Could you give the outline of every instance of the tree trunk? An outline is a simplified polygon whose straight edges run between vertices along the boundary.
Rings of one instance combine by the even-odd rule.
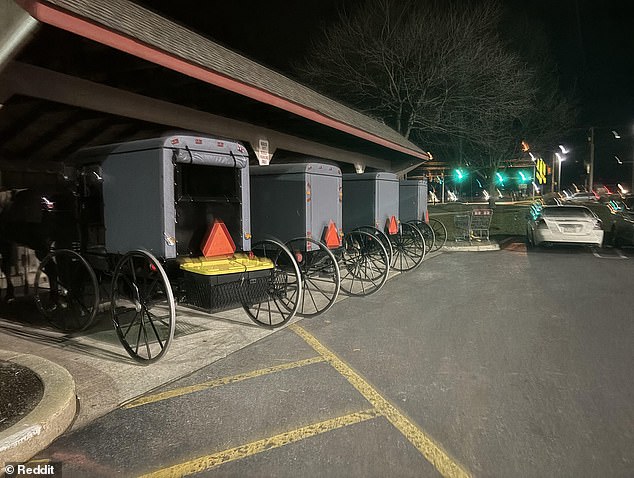
[[[490,209],[495,209],[496,205],[497,188],[495,182],[496,175],[497,171],[497,168],[492,168],[489,173],[489,183],[488,187],[489,191],[489,197],[488,201]]]

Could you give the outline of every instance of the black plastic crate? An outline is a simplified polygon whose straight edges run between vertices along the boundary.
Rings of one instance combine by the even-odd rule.
[[[271,270],[265,270],[243,273],[216,275],[205,275],[184,271],[183,289],[184,295],[184,304],[209,312],[217,311],[240,307],[245,303],[251,305],[266,299],[271,283]]]

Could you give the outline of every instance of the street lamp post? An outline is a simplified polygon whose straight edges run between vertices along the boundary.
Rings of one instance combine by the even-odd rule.
[[[554,153],[558,161],[558,183],[557,181],[558,188],[558,192],[561,192],[561,185],[562,181],[561,179],[562,169],[561,164],[566,158],[558,153]]]
[[[594,170],[595,148],[595,144],[594,127],[590,127],[590,134],[589,138],[590,144],[590,161],[588,175],[588,191],[591,192],[593,191],[593,182]]]

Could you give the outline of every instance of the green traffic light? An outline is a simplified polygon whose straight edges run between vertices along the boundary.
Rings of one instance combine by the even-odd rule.
[[[465,179],[467,175],[467,173],[461,169],[457,169],[455,170],[456,178],[455,176],[456,181],[460,181],[459,182]]]
[[[528,173],[525,171],[519,171],[519,174],[520,182],[525,182],[527,183],[531,181],[532,180],[532,176]]]

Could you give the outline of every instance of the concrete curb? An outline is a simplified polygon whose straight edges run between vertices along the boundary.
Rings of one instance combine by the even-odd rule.
[[[75,417],[76,409],[75,383],[69,372],[64,368],[54,363],[39,357],[32,355],[6,351],[0,351],[0,359],[14,363],[29,368],[39,376],[44,386],[44,394],[39,404],[19,422],[0,433],[0,470],[4,469],[5,463],[11,462],[23,463],[45,448],[68,428]]]
[[[447,245],[443,246],[442,250],[446,252],[470,252],[491,251],[495,251],[500,250],[500,244],[493,242],[488,242],[486,243],[457,243],[451,245]]]

